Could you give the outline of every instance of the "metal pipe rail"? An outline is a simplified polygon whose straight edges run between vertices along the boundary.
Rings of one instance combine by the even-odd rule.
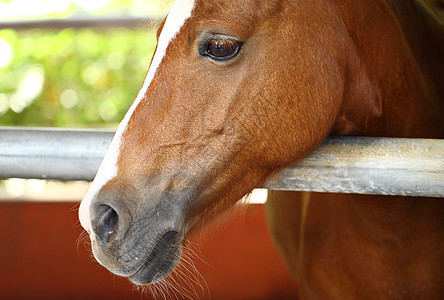
[[[161,19],[156,19],[145,17],[108,17],[104,18],[90,17],[84,18],[76,18],[54,19],[21,20],[13,21],[0,21],[0,29],[28,30],[36,28],[50,30],[58,30],[68,28],[76,28],[74,29],[83,28],[118,28],[122,27],[129,28],[139,28],[152,27],[161,22]]]
[[[444,140],[422,139],[341,137],[330,137],[302,161],[283,170],[271,178],[266,184],[266,188],[277,190],[290,190],[347,193],[440,197],[444,197]],[[68,181],[77,180],[91,181],[95,175],[114,134],[114,131],[102,131],[85,130],[9,128],[3,126],[0,130],[0,178],[24,178],[51,179]]]

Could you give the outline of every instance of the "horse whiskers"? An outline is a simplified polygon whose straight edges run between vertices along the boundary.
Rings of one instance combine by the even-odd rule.
[[[151,291],[151,287],[148,285],[139,285],[133,284],[132,292],[133,291],[137,292],[148,299],[149,295],[153,295],[153,293]]]
[[[77,212],[79,210],[80,204],[82,202],[77,202],[79,203],[74,204],[69,211],[72,212]]]
[[[160,294],[162,299],[171,299],[172,297],[172,296],[168,287],[168,282],[166,281],[162,281],[154,284],[155,292],[154,297],[157,299],[158,294]],[[177,295],[174,295],[176,299],[177,299]]]
[[[199,254],[198,244],[185,240],[182,246],[184,250],[177,265],[169,275],[164,280],[152,284],[147,287],[154,298],[171,299],[197,299],[206,294],[207,291],[210,296],[209,288],[203,276],[197,269],[193,260],[193,258],[197,258],[202,261],[203,261]]]
[[[183,285],[180,284],[178,280],[177,280],[172,276],[165,278],[165,282],[170,289],[174,294],[174,295],[177,300],[179,295],[181,298],[192,299],[198,298],[193,296],[197,294],[192,295],[190,290],[184,288]]]
[[[167,276],[164,280],[150,285],[150,291],[156,299],[160,293],[163,299],[170,299],[174,298],[179,299],[185,298],[186,299],[199,299],[198,294],[196,290],[189,279],[188,281],[184,272],[178,270],[180,266],[175,268],[171,274]]]
[[[181,275],[179,273],[175,273],[175,274],[167,278],[165,282],[169,284],[168,285],[174,293],[176,297],[176,299],[179,295],[182,300],[182,298],[189,299],[199,299],[199,297],[197,291],[193,286],[192,284],[183,279]]]
[[[190,244],[188,240],[183,243],[184,252],[180,261],[179,266],[183,268],[185,272],[188,272],[183,276],[187,276],[189,280],[193,280],[199,287],[204,295],[206,290],[210,294],[209,288],[206,282],[204,277],[202,275],[198,270],[195,265],[193,258],[197,258],[203,262],[206,263],[198,254],[199,250],[193,250],[191,242]],[[177,272],[179,272],[181,268],[176,268]],[[202,285],[202,281],[206,286]]]
[[[210,266],[202,257],[202,255],[199,243],[190,241],[191,240],[187,240],[183,243],[182,247],[187,251],[185,252],[187,255],[191,255],[191,257],[195,258],[202,262],[203,263],[208,266]]]
[[[153,298],[156,299],[166,299],[166,296],[163,291],[163,283],[161,282],[157,282],[159,283],[154,283],[148,286],[149,291]],[[162,296],[163,294],[163,297],[160,297]],[[159,296],[160,294],[161,296]]]
[[[180,265],[187,270],[189,274],[193,277],[194,281],[198,284],[202,291],[205,292],[205,290],[203,286],[200,282],[201,282],[201,280],[205,283],[207,290],[209,290],[207,285],[205,279],[195,266],[194,262],[191,258],[187,258],[185,255],[180,262]]]
[[[192,279],[196,277],[191,278],[193,277],[188,276],[187,272],[191,273],[185,265],[181,265],[180,267],[175,269],[174,275],[177,275],[178,279],[182,280],[184,284],[190,288],[194,293],[197,297],[197,291],[195,287],[192,282]],[[171,277],[171,278],[175,283],[179,283],[178,280],[174,280],[174,276]],[[183,285],[178,285],[178,287],[183,287]],[[185,271],[181,271],[181,268],[185,269],[183,270]],[[198,283],[197,280],[196,283]]]
[[[86,231],[82,231],[82,232],[77,239],[75,245],[76,243],[77,254],[80,255],[79,251],[79,247],[80,243],[82,243],[86,246],[90,246],[85,248],[90,249],[91,249],[91,243],[89,238],[88,237],[88,233]]]

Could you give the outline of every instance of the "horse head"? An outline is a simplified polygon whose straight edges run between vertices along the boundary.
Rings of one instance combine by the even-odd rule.
[[[157,48],[141,90],[119,127],[95,179],[82,202],[79,213],[82,226],[89,232],[95,258],[113,273],[130,278],[134,283],[145,284],[161,280],[170,273],[179,260],[182,242],[189,233],[203,224],[208,219],[230,207],[254,188],[262,185],[270,175],[307,154],[329,134],[337,118],[345,91],[346,62],[353,57],[344,37],[345,27],[331,5],[303,1],[293,2],[252,0],[227,1],[177,0],[159,30]]]

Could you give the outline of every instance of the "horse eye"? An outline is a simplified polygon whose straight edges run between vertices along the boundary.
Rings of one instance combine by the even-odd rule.
[[[208,56],[214,60],[220,60],[218,61],[228,60],[235,57],[239,51],[241,46],[241,42],[235,40],[218,38],[216,39],[211,39],[207,41],[206,46],[205,53],[200,53],[207,56]]]

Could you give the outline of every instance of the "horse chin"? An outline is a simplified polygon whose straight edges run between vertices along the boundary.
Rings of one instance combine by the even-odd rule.
[[[162,236],[142,265],[133,275],[127,276],[135,285],[144,285],[158,282],[162,280],[170,274],[179,261],[181,253],[181,243],[182,239],[177,231],[169,231]]]
[[[154,247],[142,247],[148,251],[143,251],[141,245],[152,244],[149,237],[147,240],[143,235],[136,239],[139,241],[137,248],[131,241],[118,245],[114,245],[107,248],[102,247],[96,239],[92,239],[93,253],[98,262],[103,266],[116,275],[127,278],[136,285],[144,285],[157,282],[162,280],[171,273],[174,268],[179,262],[181,254],[183,235],[180,231],[171,230],[164,233],[155,243]],[[123,245],[132,245],[130,248]],[[119,249],[117,253],[114,250]]]

